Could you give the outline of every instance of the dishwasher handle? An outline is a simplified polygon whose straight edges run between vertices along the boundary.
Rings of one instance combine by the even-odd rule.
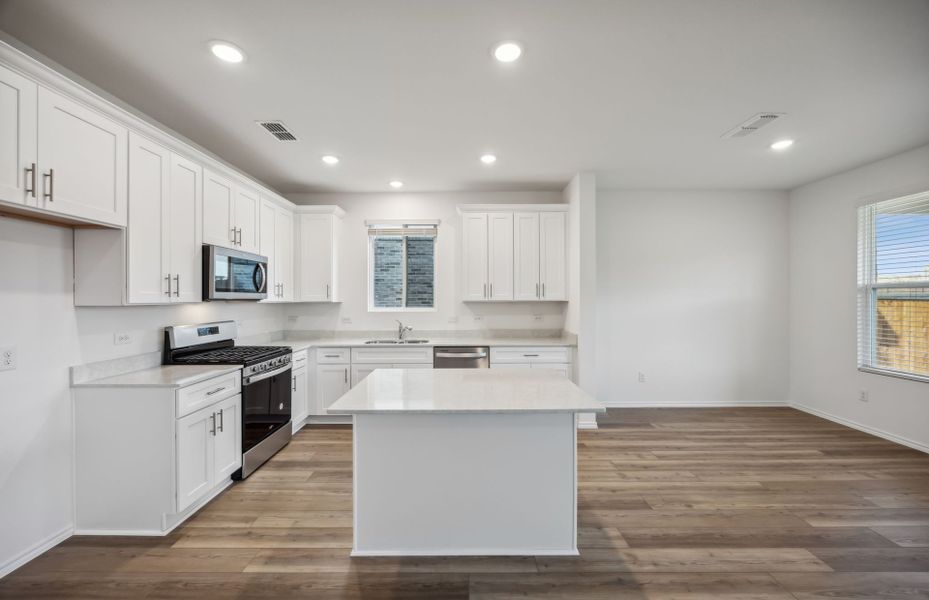
[[[487,356],[486,352],[455,353],[445,353],[437,352],[434,356],[438,358],[484,358]]]

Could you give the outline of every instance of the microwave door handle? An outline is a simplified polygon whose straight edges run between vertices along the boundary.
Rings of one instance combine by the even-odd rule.
[[[255,286],[256,292],[262,293],[265,289],[266,283],[266,271],[264,265],[261,263],[256,263],[256,267],[253,276],[253,282]]]

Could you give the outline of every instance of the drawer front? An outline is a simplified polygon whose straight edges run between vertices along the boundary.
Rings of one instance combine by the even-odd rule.
[[[307,350],[301,350],[293,353],[292,360],[294,370],[295,369],[306,366],[307,356]]]
[[[176,394],[177,410],[177,418],[183,417],[218,401],[237,394],[241,393],[241,371],[236,371],[230,374],[214,378],[177,390]]]
[[[570,347],[491,347],[490,365],[508,363],[568,363],[572,362]]]
[[[350,348],[319,348],[317,351],[317,364],[346,364],[350,362]]]
[[[393,347],[391,348],[352,348],[351,363],[387,363],[392,365],[423,363],[432,363],[433,357],[433,347]]]

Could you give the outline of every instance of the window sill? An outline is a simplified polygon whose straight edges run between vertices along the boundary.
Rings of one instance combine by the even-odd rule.
[[[892,377],[896,378],[929,383],[929,376],[925,376],[921,375],[889,370],[870,367],[863,367],[859,366],[858,369],[861,372]]]

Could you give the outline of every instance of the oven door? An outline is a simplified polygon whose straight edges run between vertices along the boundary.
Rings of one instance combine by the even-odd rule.
[[[203,245],[203,300],[258,300],[267,298],[267,275],[268,259],[263,256],[212,245]]]
[[[291,418],[292,389],[291,384],[291,364],[277,370],[250,377],[244,382],[242,387],[243,421],[242,449],[244,453],[252,448],[281,428],[289,425]]]

